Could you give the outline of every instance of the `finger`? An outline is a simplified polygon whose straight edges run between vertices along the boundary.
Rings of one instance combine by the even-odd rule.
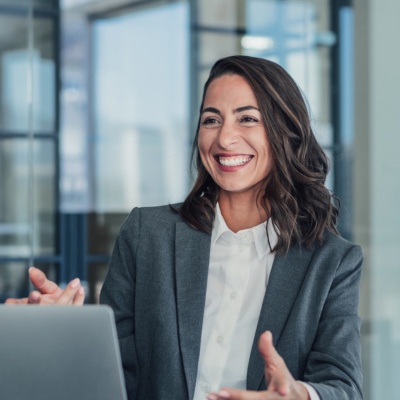
[[[283,364],[283,360],[276,350],[274,346],[271,332],[267,331],[261,335],[259,342],[259,349],[260,353],[264,360],[265,365],[271,372],[275,370]]]
[[[81,286],[78,290],[78,291],[73,300],[72,304],[75,305],[82,305],[84,304],[85,296],[85,292],[83,287]]]
[[[36,291],[31,291],[28,298],[28,304],[40,304],[41,302],[41,296],[42,296],[40,292]]]
[[[27,304],[28,302],[28,298],[8,298],[7,300],[6,298],[5,304],[10,305],[16,305]]]
[[[58,299],[57,298],[56,304],[64,305],[68,305],[73,304],[73,301],[78,292],[81,287],[80,281],[79,278],[76,278],[70,282],[64,290]]]
[[[265,366],[265,373],[269,381],[268,390],[277,392],[281,395],[286,395],[290,392],[291,375],[283,359],[276,350],[274,346],[271,332],[267,331],[261,335],[259,343],[259,350],[264,360]]]
[[[61,295],[62,290],[57,284],[52,281],[47,279],[46,275],[39,269],[34,267],[29,267],[29,275],[32,282],[35,287],[43,294],[48,294]]]

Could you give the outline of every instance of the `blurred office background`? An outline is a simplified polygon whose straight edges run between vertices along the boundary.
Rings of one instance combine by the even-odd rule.
[[[212,64],[218,58],[232,54],[254,55],[276,61],[289,70],[309,100],[316,134],[332,162],[327,184],[342,200],[340,230],[343,236],[363,246],[365,258],[361,303],[365,399],[372,400],[399,398],[396,377],[400,375],[400,213],[397,203],[400,196],[400,164],[397,160],[400,147],[400,55],[398,51],[400,2],[396,0],[179,0],[0,0],[0,303],[7,297],[25,296],[30,289],[27,274],[28,265],[36,265],[62,285],[78,275],[86,284],[89,302],[97,302],[113,243],[122,222],[133,207],[177,202],[183,199],[193,181],[189,169],[191,144],[194,133],[202,87]]]

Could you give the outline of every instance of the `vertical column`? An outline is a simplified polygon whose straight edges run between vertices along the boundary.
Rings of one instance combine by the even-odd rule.
[[[400,2],[396,0],[355,0],[355,152],[354,207],[355,241],[363,246],[365,261],[361,303],[361,313],[364,320],[363,327],[363,345],[365,380],[365,400],[392,398],[398,396],[398,378],[400,370],[400,208],[398,204],[400,200],[400,164],[399,160],[400,138],[400,55],[398,49],[400,37],[400,26],[397,19],[400,14]]]

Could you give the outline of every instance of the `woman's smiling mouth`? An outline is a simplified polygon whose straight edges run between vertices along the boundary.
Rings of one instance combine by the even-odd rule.
[[[254,156],[229,156],[231,157],[216,156],[215,158],[220,165],[225,166],[231,167],[236,166],[240,166],[248,163],[253,157]]]

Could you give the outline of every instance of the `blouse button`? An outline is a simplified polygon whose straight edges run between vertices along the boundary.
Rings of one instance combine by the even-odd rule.
[[[211,392],[211,386],[209,385],[204,385],[204,389],[203,387],[205,393],[207,394]]]

